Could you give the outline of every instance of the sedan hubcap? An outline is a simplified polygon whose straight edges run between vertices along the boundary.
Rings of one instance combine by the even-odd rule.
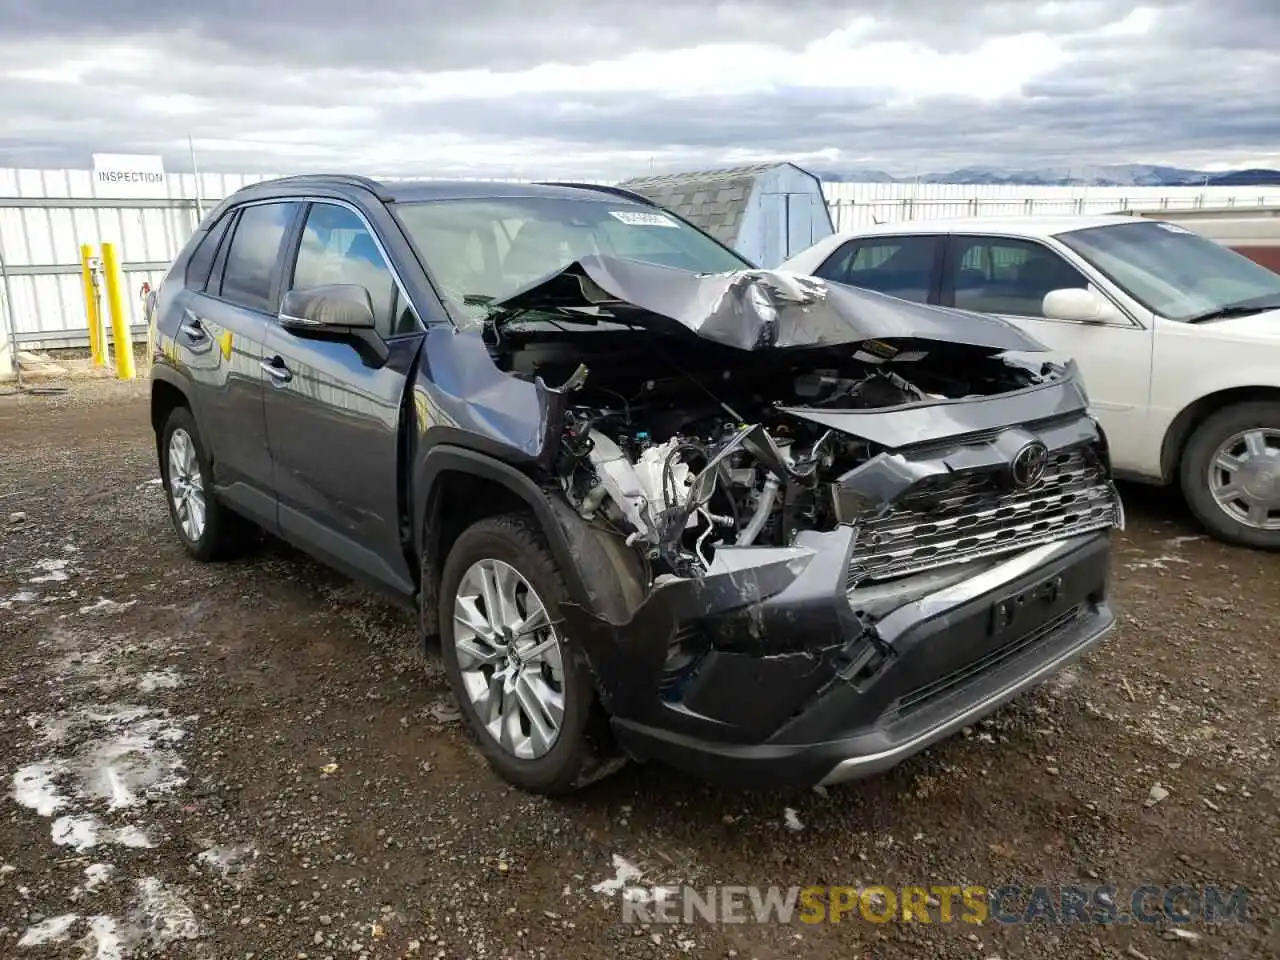
[[[1262,530],[1280,530],[1280,429],[1256,428],[1233,435],[1219,447],[1210,464],[1208,481],[1210,491],[1219,508],[1238,521],[1252,528]]]
[[[474,563],[462,576],[454,602],[454,645],[463,684],[471,704],[489,735],[505,750],[520,759],[536,759],[546,754],[557,740],[564,714],[564,678],[559,637],[538,594],[515,568],[499,560],[487,559]]]
[[[193,440],[186,431],[179,428],[172,433],[168,453],[168,470],[170,495],[178,522],[185,536],[193,542],[200,541],[205,528],[206,518],[205,500],[202,476]]]

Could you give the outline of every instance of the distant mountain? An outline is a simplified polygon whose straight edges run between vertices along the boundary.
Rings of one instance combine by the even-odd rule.
[[[1248,169],[1209,176],[1208,185],[1215,186],[1273,186],[1280,185],[1280,171],[1265,169]]]
[[[1255,169],[1217,173],[1159,165],[1137,164],[1117,164],[1095,166],[1028,168],[1011,168],[976,166],[912,176],[894,176],[877,169],[852,168],[840,171],[814,171],[826,182],[913,182],[982,185],[1058,186],[1248,186],[1261,185],[1280,186],[1280,170]]]
[[[825,171],[815,170],[811,171],[825,182],[859,182],[864,183],[879,182],[899,182],[897,178],[882,170],[867,168],[854,168],[841,171]]]

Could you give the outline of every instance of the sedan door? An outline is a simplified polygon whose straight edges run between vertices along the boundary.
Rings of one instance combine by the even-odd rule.
[[[285,274],[287,289],[309,289],[329,284],[358,284],[370,294],[377,327],[377,349],[354,337],[288,329],[274,321],[267,331],[265,362],[269,380],[265,392],[266,423],[279,501],[280,534],[348,573],[407,594],[413,593],[413,577],[403,550],[400,497],[403,475],[401,424],[408,382],[422,338],[419,324],[376,236],[362,215],[346,204],[318,201],[310,205]]]
[[[278,279],[284,237],[300,205],[289,201],[247,205],[228,212],[211,230],[192,257],[187,272],[187,288],[175,306],[180,312],[174,334],[179,360],[190,374],[194,413],[213,466],[213,484],[223,498],[270,530],[275,528],[274,473],[267,444],[263,399],[264,373],[261,362],[268,326],[275,321],[270,299]]]
[[[1138,457],[1147,422],[1150,399],[1153,332],[1117,308],[1110,317],[1094,322],[1072,321],[1046,318],[1042,308],[1045,295],[1053,290],[1070,288],[1093,289],[1105,298],[1105,293],[1059,253],[1041,242],[1023,238],[956,234],[949,239],[942,275],[942,304],[1004,318],[1043,343],[1059,359],[1074,358],[1078,363],[1093,413],[1098,419],[1110,440],[1116,469],[1134,471],[1140,469]]]

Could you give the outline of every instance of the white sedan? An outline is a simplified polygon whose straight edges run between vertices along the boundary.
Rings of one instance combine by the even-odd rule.
[[[1179,484],[1194,514],[1217,538],[1254,547],[1280,548],[1280,275],[1177,225],[1144,218],[1099,216],[1089,217],[935,220],[887,224],[830,236],[779,267],[912,300],[1000,316],[1032,334],[1054,352],[1077,359],[1094,413],[1108,437],[1117,474],[1153,484]]]

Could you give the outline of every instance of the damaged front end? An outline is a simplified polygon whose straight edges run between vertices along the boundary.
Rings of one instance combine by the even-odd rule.
[[[629,752],[737,781],[785,783],[832,782],[883,768],[1007,699],[1100,639],[1114,621],[1106,600],[1109,529],[1123,523],[1104,442],[1072,370],[1037,360],[1038,345],[1008,324],[767,271],[707,276],[591,257],[496,306],[494,349],[500,367],[527,378],[568,380],[553,471],[578,530],[580,573],[608,603],[564,605],[565,635],[584,650],[620,739]]]

